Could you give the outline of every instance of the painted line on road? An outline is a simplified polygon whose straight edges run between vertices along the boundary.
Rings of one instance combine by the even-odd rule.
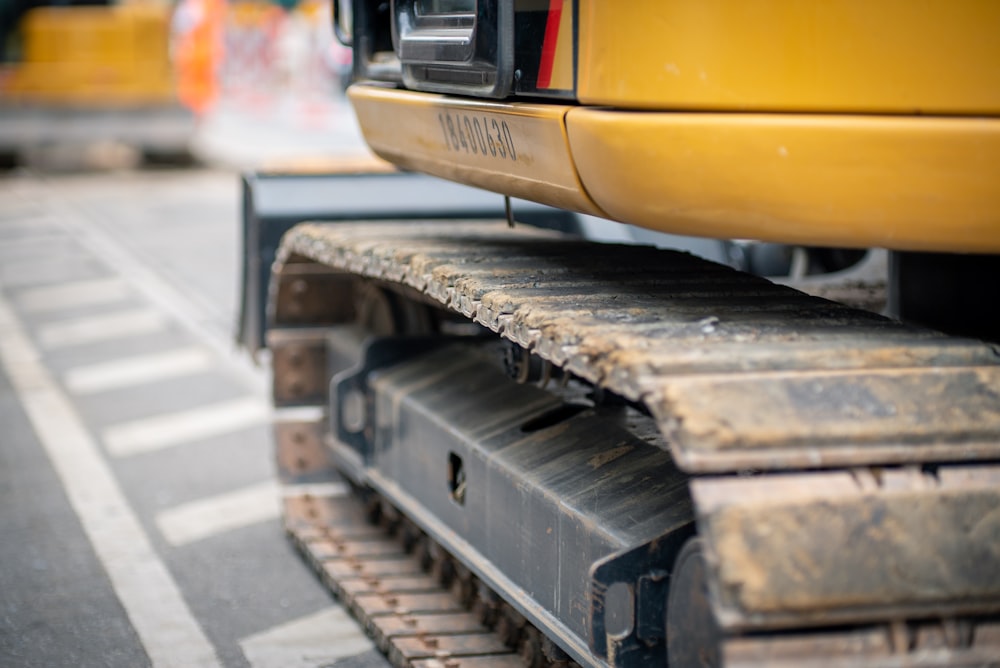
[[[244,639],[239,643],[244,655],[252,668],[317,668],[330,665],[336,661],[371,651],[374,647],[373,643],[348,613],[339,607],[329,607],[312,614]]]
[[[13,204],[13,206],[6,206],[13,203],[9,200],[0,203],[0,227],[7,226],[16,226],[31,229],[38,227],[43,228],[53,222],[52,217],[37,207],[30,204]]]
[[[283,498],[307,496],[318,498],[324,497],[329,498],[347,497],[351,493],[348,487],[345,483],[337,482],[330,482],[326,483],[286,483],[282,484],[280,492]]]
[[[4,260],[2,264],[2,280],[6,288],[26,288],[96,278],[105,271],[92,263],[80,259],[81,253],[71,254],[62,254],[53,251],[48,255],[37,256],[29,259]]]
[[[225,325],[218,325],[217,309],[207,298],[195,292],[184,290],[170,283],[151,268],[150,258],[138,255],[121,242],[111,231],[104,229],[105,223],[97,216],[71,203],[69,199],[57,189],[48,184],[24,181],[16,183],[14,192],[31,201],[45,203],[45,212],[57,225],[107,266],[112,267],[137,293],[146,297],[163,311],[173,316],[177,324],[192,333],[204,343],[218,352],[221,360],[253,390],[263,395],[269,391],[268,373],[260,368],[246,354],[236,354],[229,328],[229,319],[224,317]]]
[[[167,542],[178,547],[229,531],[280,518],[279,485],[272,479],[261,483],[219,495],[183,504],[159,513],[156,518],[156,523]]]
[[[213,355],[202,347],[188,347],[154,354],[121,358],[108,362],[72,368],[64,374],[64,383],[73,394],[83,395],[130,387],[168,379],[192,375],[212,368],[215,363]]]
[[[22,310],[29,312],[50,312],[84,306],[93,306],[119,302],[130,296],[131,292],[127,284],[119,278],[104,278],[40,287],[23,290],[18,296],[16,301]]]
[[[166,327],[165,317],[158,311],[148,308],[141,308],[104,315],[84,317],[49,324],[39,328],[38,339],[43,348],[52,349],[110,341],[160,331]]]
[[[275,409],[272,418],[275,423],[304,422],[314,422],[326,419],[326,408],[321,406],[299,406],[295,407],[283,407]]]
[[[67,496],[110,580],[113,588],[155,668],[213,667],[221,665],[214,649],[192,615],[165,565],[161,562],[112,473],[70,402],[40,361],[39,351],[34,347],[5,299],[0,294],[0,362],[6,370],[35,431],[61,481]]]
[[[102,439],[109,453],[115,456],[122,457],[145,453],[233,432],[268,423],[270,419],[271,407],[260,398],[250,397],[219,403],[185,411],[154,416],[111,426],[104,430]]]
[[[50,259],[73,251],[66,247],[71,244],[75,247],[75,255],[79,254],[79,246],[62,231],[57,228],[52,228],[47,234],[45,229],[37,231],[33,230],[29,233],[15,237],[3,238],[0,244],[0,259],[7,263],[11,263],[20,261],[27,257],[36,257],[41,260]],[[1,226],[0,233],[5,231]]]

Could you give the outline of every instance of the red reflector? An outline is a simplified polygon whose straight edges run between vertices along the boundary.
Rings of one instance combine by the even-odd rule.
[[[555,57],[562,11],[563,0],[550,0],[539,68],[537,83],[539,89],[549,88],[550,84]]]

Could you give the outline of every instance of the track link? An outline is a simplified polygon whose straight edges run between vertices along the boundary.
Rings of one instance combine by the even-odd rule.
[[[294,486],[289,486],[283,513],[288,534],[323,582],[353,614],[396,668],[579,668],[552,646],[543,647],[541,634],[528,625],[416,527],[399,516],[390,506],[368,492],[364,503],[358,494],[326,494],[296,493]]]
[[[378,308],[354,303],[363,278],[406,296],[402,303],[432,303],[494,332],[568,374],[648,409],[674,462],[694,478],[691,488],[712,608],[721,627],[726,659],[748,665],[797,665],[819,652],[845,653],[859,665],[908,665],[932,650],[930,665],[998,665],[991,657],[1000,653],[1000,522],[1000,355],[994,347],[909,326],[792,290],[691,256],[644,247],[594,244],[544,232],[480,223],[301,224],[284,237],[272,281],[272,342],[302,339],[295,346],[274,346],[276,404],[327,406],[330,365],[339,353],[325,348],[323,329],[359,320],[376,335],[392,323],[419,321],[392,304]],[[338,530],[341,515],[308,503],[306,509],[286,508],[291,534],[399,664],[458,656],[457,637],[477,638],[487,656],[522,662],[514,652],[487,653],[515,636],[531,662],[543,640],[513,616],[499,615],[499,639],[480,630],[436,636],[431,628],[401,636],[398,647],[376,620],[416,615],[421,602],[443,603],[443,588],[409,591],[433,583],[399,543]],[[305,456],[284,461],[286,475],[303,479],[326,466],[322,443]],[[616,661],[604,638],[589,638],[597,665]],[[351,580],[330,580],[334,563],[354,569]],[[967,633],[930,632],[927,628],[973,629]]]
[[[405,287],[482,325],[580,378],[647,406],[671,442],[672,454],[684,469],[698,473],[726,473],[751,468],[766,470],[984,459],[1000,460],[999,352],[979,342],[953,338],[814,297],[686,254],[646,247],[597,244],[529,230],[510,232],[489,224],[383,225],[302,224],[284,238],[278,264],[304,261]],[[802,396],[809,401],[789,402],[788,396]]]

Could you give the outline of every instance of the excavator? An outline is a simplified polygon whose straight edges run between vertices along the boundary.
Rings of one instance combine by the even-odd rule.
[[[343,0],[334,3],[333,28],[353,52],[353,82],[348,93],[367,144],[387,165],[353,165],[334,175],[258,174],[245,177],[242,343],[272,366],[276,445],[287,532],[325,584],[354,612],[394,665],[421,668],[497,666],[781,666],[1000,666],[1000,322],[994,296],[1000,273],[1000,5],[988,1],[590,0]],[[718,257],[589,233],[594,219],[624,229],[708,239],[728,249],[786,248],[810,258],[835,257],[838,297],[760,276],[724,253]],[[867,283],[842,279],[858,258],[875,252],[886,259],[875,307]]]
[[[190,72],[191,48],[177,48],[182,41],[192,41],[173,30],[174,8],[170,2],[150,0],[6,0],[0,3],[0,163],[12,166],[22,162],[33,162],[35,154],[68,146],[83,147],[101,142],[128,144],[150,162],[191,162],[190,144],[196,128],[194,97],[179,75],[174,61],[183,57]]]

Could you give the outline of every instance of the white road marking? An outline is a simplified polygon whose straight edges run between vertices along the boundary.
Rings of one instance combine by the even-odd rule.
[[[67,371],[64,377],[65,386],[73,393],[79,395],[91,394],[108,390],[135,386],[162,380],[190,375],[212,368],[214,363],[213,355],[201,347],[190,347],[149,355],[120,358],[109,362],[73,368]]]
[[[180,412],[160,415],[111,426],[104,431],[102,439],[110,454],[121,457],[144,453],[232,432],[267,423],[271,412],[270,406],[260,398],[253,397],[229,401]]]
[[[315,668],[328,665],[339,659],[357,655],[373,649],[373,644],[352,618],[341,607],[330,607],[310,615],[247,638],[240,641],[240,645],[247,660],[253,668]]]
[[[173,546],[181,546],[228,531],[279,518],[280,514],[278,482],[270,480],[255,485],[216,496],[187,503],[159,513],[156,518],[157,525],[166,540]]]
[[[104,315],[86,317],[52,323],[39,328],[38,339],[43,348],[53,349],[115,340],[137,335],[152,333],[162,330],[166,323],[164,316],[158,311],[148,308],[141,308]]]
[[[42,260],[51,258],[68,252],[67,245],[72,242],[56,228],[47,232],[43,229],[34,231],[29,235],[19,235],[15,237],[4,238],[0,248],[0,258],[6,263],[19,262],[22,258],[34,256]],[[76,255],[80,251],[77,246]],[[1,226],[0,231],[4,231]]]
[[[285,407],[275,410],[273,416],[274,422],[312,422],[325,419],[326,415],[326,411],[325,407],[319,406],[301,406],[299,407]]]
[[[15,193],[32,202],[45,202],[44,215],[105,264],[114,268],[130,287],[147,298],[163,311],[173,316],[177,324],[186,329],[219,353],[221,360],[241,377],[251,389],[263,396],[269,391],[268,371],[254,364],[248,355],[235,353],[228,318],[221,319],[225,324],[219,325],[218,309],[207,297],[174,286],[150,268],[150,263],[130,250],[110,232],[104,229],[106,224],[99,217],[73,205],[58,189],[39,182],[20,181],[14,184]]]
[[[71,404],[40,360],[40,356],[4,298],[0,295],[0,362],[6,370],[35,431],[60,479],[70,502],[108,575],[116,594],[155,668],[212,667],[220,665],[214,649],[192,615],[165,565],[159,559],[142,527],[95,443]]]
[[[23,205],[17,204],[11,207],[4,206],[0,207],[0,226],[13,226],[15,225],[31,229],[35,227],[43,228],[50,225],[53,222],[51,217],[44,212],[40,212],[37,206],[27,204]],[[5,205],[10,202],[9,201],[2,203]]]
[[[50,286],[37,287],[25,290],[18,295],[17,302],[23,310],[30,312],[50,312],[82,306],[92,306],[118,302],[127,298],[131,293],[127,284],[119,278],[108,278],[88,280]]]
[[[7,287],[18,288],[63,283],[82,278],[84,274],[88,277],[94,277],[100,270],[95,268],[95,265],[80,261],[81,254],[62,254],[57,250],[52,250],[49,254],[28,258],[5,259],[0,266],[0,276]]]
[[[338,482],[332,482],[328,483],[294,483],[281,485],[281,495],[286,498],[291,497],[303,496],[337,498],[338,497],[345,497],[349,495],[349,489],[346,484]]]

